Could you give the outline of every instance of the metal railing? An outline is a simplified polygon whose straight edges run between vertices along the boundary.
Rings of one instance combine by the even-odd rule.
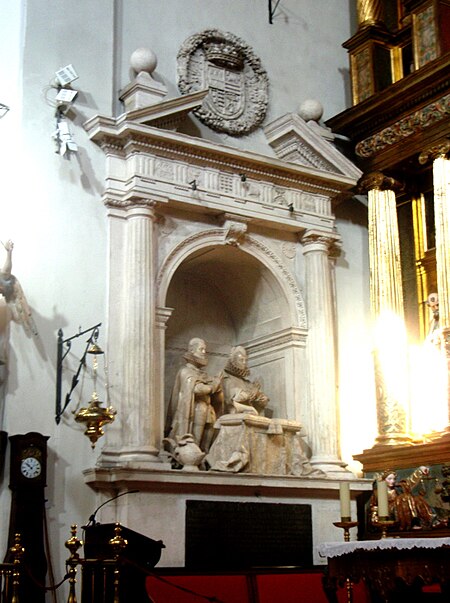
[[[91,552],[92,558],[80,557],[80,549],[85,545],[77,535],[77,525],[71,525],[71,534],[65,545],[70,554],[65,563],[66,572],[60,583],[49,586],[37,582],[27,565],[25,549],[21,544],[21,535],[16,534],[14,544],[8,551],[8,563],[0,563],[0,603],[30,603],[30,591],[38,594],[51,591],[56,602],[55,593],[64,583],[68,588],[68,596],[65,592],[60,600],[70,603],[122,603],[131,599],[137,603],[144,601],[150,601],[145,590],[145,577],[152,573],[149,568],[126,559],[126,554],[122,555],[129,543],[122,535],[122,527],[118,523],[111,527],[114,531],[114,536],[106,540],[101,555]]]
[[[127,541],[120,535],[121,528],[118,523],[115,528],[115,536],[108,542],[111,549],[111,559],[85,559],[80,557],[78,550],[83,546],[83,542],[77,537],[77,525],[71,525],[71,536],[64,545],[70,550],[70,555],[66,562],[66,574],[59,584],[53,588],[35,584],[35,588],[56,591],[63,583],[68,582],[69,588],[67,603],[111,603],[120,603],[120,578],[122,562],[119,558],[120,554],[127,545]],[[31,603],[22,599],[21,593],[24,588],[24,574],[27,569],[24,557],[25,550],[21,543],[20,535],[16,533],[14,545],[8,551],[11,562],[5,563],[0,563],[0,603]],[[80,589],[77,585],[78,578],[77,573],[79,566],[81,570]],[[80,597],[77,597],[77,589],[81,591]]]
[[[24,553],[24,549],[21,545],[20,540],[20,535],[16,533],[14,545],[10,548],[9,553],[11,554],[12,562],[8,563],[0,563],[0,603],[19,603],[19,591],[20,579],[22,568],[22,558]]]
[[[116,523],[115,535],[109,542],[112,555],[112,559],[85,559],[80,557],[78,551],[83,543],[77,536],[77,525],[71,525],[71,538],[64,544],[70,550],[70,556],[66,563],[69,586],[69,592],[67,603],[77,603],[76,585],[77,581],[77,568],[81,566],[81,603],[120,603],[120,584],[121,564],[120,555],[128,543],[121,535],[121,526]]]

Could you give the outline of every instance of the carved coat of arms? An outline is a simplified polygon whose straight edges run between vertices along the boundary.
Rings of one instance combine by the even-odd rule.
[[[255,129],[265,117],[268,100],[268,78],[253,50],[239,38],[230,33],[217,30],[206,30],[187,39],[178,53],[179,90],[185,94],[208,88],[209,92],[200,108],[195,110],[196,116],[212,129],[234,135],[244,135]]]

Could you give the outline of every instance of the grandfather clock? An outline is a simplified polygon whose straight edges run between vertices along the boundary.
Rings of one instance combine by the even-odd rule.
[[[12,492],[8,545],[8,550],[14,543],[14,537],[17,532],[21,535],[21,542],[25,550],[23,561],[26,569],[22,574],[20,593],[20,601],[38,603],[45,603],[45,592],[44,588],[47,566],[44,543],[44,510],[45,502],[44,491],[46,484],[47,444],[48,437],[35,432],[10,436],[10,482],[9,486]],[[6,560],[8,560],[9,551]]]

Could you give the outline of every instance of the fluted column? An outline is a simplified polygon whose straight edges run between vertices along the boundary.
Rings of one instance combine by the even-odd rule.
[[[394,190],[397,184],[392,178],[388,178],[378,171],[364,177],[360,184],[368,193],[369,235],[370,289],[373,324],[374,346],[375,381],[377,398],[378,444],[395,444],[409,441],[408,377],[407,342],[404,319],[403,296],[396,200]]]
[[[439,324],[441,329],[450,329],[450,161],[447,157],[450,151],[450,141],[447,140],[421,153],[419,161],[425,164],[429,159],[433,159],[433,183],[436,243],[436,265],[439,302]]]
[[[336,337],[334,315],[334,302],[331,269],[331,263],[329,257],[331,249],[337,245],[338,237],[325,233],[310,230],[302,237],[303,251],[305,258],[306,294],[308,321],[308,336],[307,343],[309,367],[309,386],[310,398],[309,421],[307,430],[312,453],[311,464],[325,471],[327,474],[344,471],[344,465],[339,456],[339,427],[338,423],[335,344]]]
[[[153,401],[154,373],[154,341],[155,319],[154,286],[155,276],[154,203],[138,200],[127,208],[125,232],[123,290],[122,340],[120,344],[123,355],[123,372],[122,393],[123,397],[122,442],[130,460],[151,460],[158,455],[161,439],[161,408]]]
[[[423,152],[419,157],[420,163],[426,163],[429,159],[433,159],[433,176],[436,246],[436,267],[439,302],[439,326],[443,351],[447,358],[448,367],[447,376],[447,393],[449,420],[449,425],[446,430],[450,432],[450,301],[450,161],[447,157],[450,152],[450,140],[446,140]]]

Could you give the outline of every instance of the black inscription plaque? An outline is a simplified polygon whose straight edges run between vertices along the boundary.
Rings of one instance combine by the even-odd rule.
[[[234,571],[258,567],[303,566],[312,566],[312,533],[311,506],[303,504],[296,505],[271,503],[218,502],[202,501],[187,501],[186,514],[186,540],[185,561],[186,567],[190,569]]]

